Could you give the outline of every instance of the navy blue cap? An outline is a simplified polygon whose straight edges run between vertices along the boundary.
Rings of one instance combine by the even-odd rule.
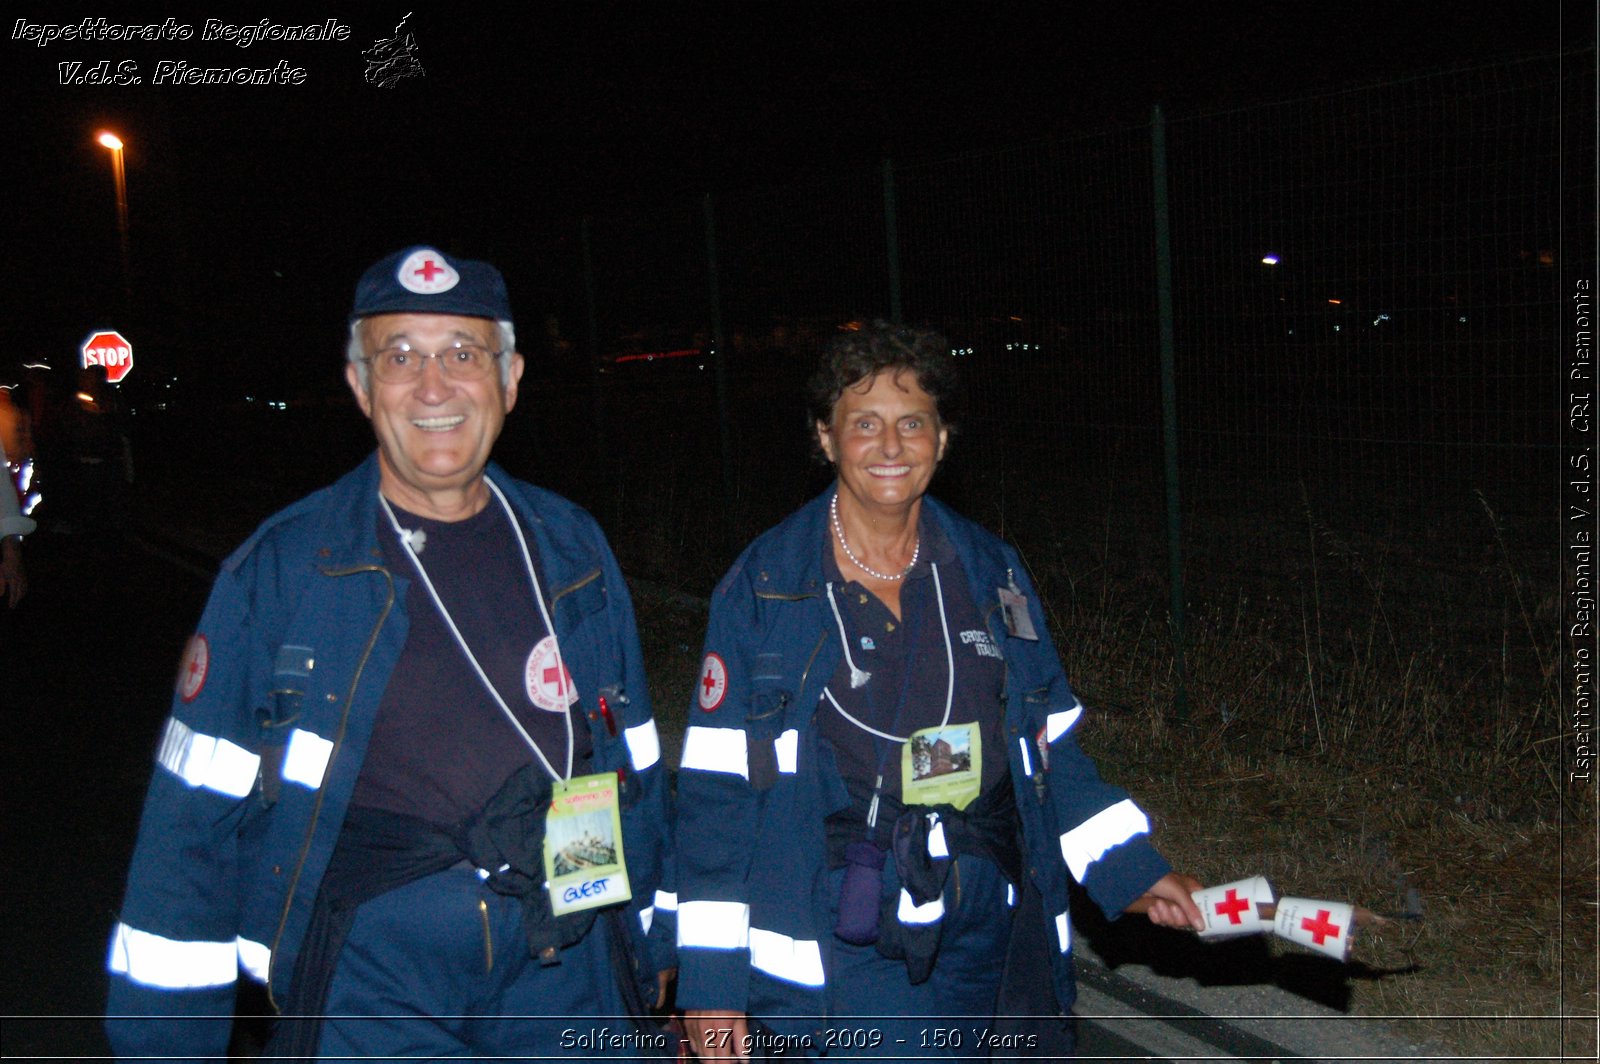
[[[387,256],[366,270],[356,287],[350,321],[377,314],[411,312],[466,316],[508,321],[513,318],[504,279],[495,267],[485,262],[449,258],[429,246],[414,246]]]

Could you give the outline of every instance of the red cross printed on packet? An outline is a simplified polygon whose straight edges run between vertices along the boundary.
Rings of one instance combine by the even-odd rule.
[[[1342,929],[1328,920],[1331,914],[1328,909],[1319,909],[1315,918],[1302,918],[1301,923],[1302,929],[1312,934],[1315,945],[1322,945],[1329,937],[1338,938]]]
[[[1237,925],[1243,923],[1241,914],[1249,909],[1250,904],[1246,899],[1239,897],[1236,889],[1230,888],[1227,892],[1225,899],[1214,906],[1216,913],[1227,918],[1230,924]]]
[[[1273,889],[1265,877],[1258,876],[1253,878],[1206,888],[1194,893],[1193,897],[1206,922],[1206,930],[1200,933],[1202,937],[1227,936],[1259,932],[1267,929],[1270,925],[1262,917],[1259,906],[1271,904],[1276,899]]]
[[[1353,936],[1348,932],[1354,926],[1355,910],[1353,905],[1337,902],[1286,897],[1279,900],[1273,928],[1276,934],[1339,960],[1348,960]]]

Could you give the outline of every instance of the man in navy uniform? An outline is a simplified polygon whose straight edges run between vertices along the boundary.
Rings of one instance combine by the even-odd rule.
[[[663,998],[671,966],[671,895],[656,896],[666,858],[666,786],[628,591],[604,537],[589,515],[565,499],[512,478],[488,460],[523,376],[504,280],[493,266],[414,246],[377,262],[356,285],[345,378],[378,439],[376,453],[344,478],[270,518],[222,567],[199,627],[185,651],[111,948],[108,1030],[118,1055],[166,1059],[217,1058],[227,1053],[238,973],[262,982],[281,1015],[268,1055],[347,1057],[541,1056],[576,1045],[639,1054],[665,1042],[641,1017]]]

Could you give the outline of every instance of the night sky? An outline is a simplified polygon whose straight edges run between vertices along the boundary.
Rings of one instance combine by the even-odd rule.
[[[1200,5],[1074,5],[850,3],[528,4],[516,12],[419,0],[415,5],[10,4],[4,69],[11,274],[0,364],[71,351],[91,327],[127,320],[155,368],[276,359],[291,376],[337,351],[352,282],[367,262],[419,240],[500,261],[518,294],[518,260],[573,218],[872,169],[885,157],[908,162],[1147,120],[1153,102],[1179,114],[1292,98],[1371,80],[1591,45],[1593,5],[1414,3],[1238,3],[1220,17]],[[31,42],[15,39],[16,23],[157,22],[169,17],[196,30],[187,42]],[[337,19],[351,31],[344,42],[202,42],[206,19],[256,23],[263,17],[287,26]],[[123,312],[110,155],[93,141],[98,128],[114,128],[125,142],[136,308]],[[423,75],[384,90],[366,82],[362,53],[409,13]],[[302,85],[153,85],[161,60],[201,67],[273,67],[282,62],[305,73]],[[136,63],[140,85],[59,85],[58,63]]]

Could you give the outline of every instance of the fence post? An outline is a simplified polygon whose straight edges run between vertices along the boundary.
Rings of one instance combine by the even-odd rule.
[[[720,455],[723,484],[724,515],[723,528],[727,545],[735,542],[734,514],[735,486],[728,401],[727,363],[723,333],[713,202],[711,194],[707,192],[702,200],[706,232],[707,271],[709,284],[710,315],[714,360]]]
[[[897,206],[892,161],[886,158],[883,163],[884,207],[889,288],[889,311],[891,320],[898,323],[903,320],[903,312],[897,228]]]
[[[597,302],[591,240],[591,216],[584,215],[580,224],[580,237],[587,317],[587,346],[591,370],[593,451],[600,474],[598,487],[602,489],[610,481],[607,448],[608,433],[606,428],[604,382],[598,334]],[[609,498],[597,490],[593,498],[606,498],[608,506]]]
[[[1171,623],[1175,670],[1174,713],[1179,724],[1188,719],[1184,599],[1180,519],[1172,271],[1164,117],[1160,105],[1155,105],[1151,115],[1156,268],[1162,399]]]

